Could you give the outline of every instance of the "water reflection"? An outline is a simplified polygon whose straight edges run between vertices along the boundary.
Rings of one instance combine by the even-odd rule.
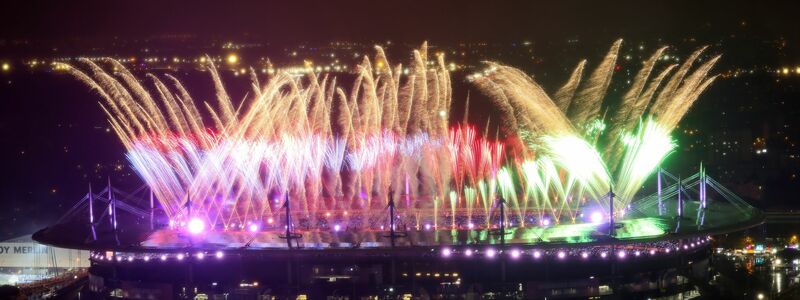
[[[728,253],[714,254],[713,275],[710,284],[717,287],[722,296],[738,299],[758,299],[760,293],[764,299],[780,297],[790,297],[794,295],[785,295],[785,293],[798,293],[792,287],[800,283],[798,260],[784,261],[775,255],[770,253],[755,255]]]

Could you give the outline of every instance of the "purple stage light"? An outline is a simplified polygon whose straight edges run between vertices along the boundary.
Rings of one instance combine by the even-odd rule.
[[[189,233],[196,235],[202,233],[205,229],[205,224],[201,219],[197,218],[192,218],[187,225],[187,230],[188,228]]]
[[[443,248],[441,252],[442,256],[446,258],[451,256],[452,252],[453,251],[449,248]]]
[[[215,254],[216,258],[220,259],[223,258],[224,255],[222,251],[217,251]]]
[[[541,256],[541,252],[537,250],[533,252],[533,256],[535,259],[539,259]]]
[[[566,253],[563,251],[559,251],[557,255],[559,259],[564,259],[566,257]]]
[[[466,257],[471,257],[473,253],[473,250],[469,249],[466,249],[464,253]]]
[[[514,259],[518,259],[521,255],[521,251],[517,249],[513,249],[511,252],[511,257]]]
[[[494,258],[496,255],[496,250],[492,248],[490,248],[486,250],[485,255],[488,258]]]
[[[602,222],[603,220],[603,216],[601,212],[595,211],[596,212],[592,212],[590,216],[591,223],[598,224]]]

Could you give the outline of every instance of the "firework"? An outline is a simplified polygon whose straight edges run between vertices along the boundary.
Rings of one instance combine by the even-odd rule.
[[[148,74],[144,82],[119,63],[109,58],[99,64],[84,59],[69,72],[101,94],[101,106],[126,149],[131,165],[152,190],[170,219],[183,222],[196,219],[227,229],[274,227],[287,197],[296,219],[309,228],[341,226],[377,229],[388,223],[384,208],[390,195],[395,200],[400,226],[418,228],[492,227],[498,198],[506,199],[510,221],[523,227],[531,219],[575,222],[582,205],[597,200],[613,186],[621,208],[631,200],[639,186],[675,145],[668,134],[714,77],[706,76],[716,58],[689,72],[702,49],[694,53],[667,81],[672,65],[652,78],[650,74],[663,49],[659,49],[644,65],[610,119],[600,117],[620,44],[619,40],[585,83],[581,79],[586,62],[582,61],[564,86],[551,99],[538,84],[519,70],[493,63],[484,72],[469,78],[491,97],[502,113],[508,136],[525,142],[521,151],[485,137],[466,124],[451,127],[448,117],[452,100],[451,81],[442,54],[430,60],[425,43],[415,52],[407,75],[401,75],[402,65],[392,65],[379,46],[373,61],[365,57],[349,90],[341,87],[333,77],[312,73],[303,78],[281,73],[268,77],[263,85],[253,73],[251,97],[235,105],[211,59],[204,60],[217,96],[213,103],[196,101],[177,78]]]
[[[653,76],[653,70],[666,48],[661,48],[645,61],[622,99],[610,99],[607,93],[622,40],[618,40],[612,46],[609,52],[585,82],[581,80],[586,64],[585,60],[579,63],[565,84],[551,97],[531,78],[519,70],[491,62],[485,71],[469,76],[470,80],[486,93],[503,112],[504,125],[525,142],[527,155],[537,161],[533,165],[551,164],[566,172],[567,177],[555,176],[551,170],[541,172],[527,171],[524,182],[539,189],[538,194],[552,193],[561,199],[548,203],[575,208],[583,201],[569,201],[582,198],[597,199],[612,189],[616,192],[615,207],[623,208],[632,201],[637,190],[675,146],[670,133],[703,91],[717,78],[707,75],[720,56],[706,60],[692,71],[693,64],[698,61],[705,48],[698,49],[679,67],[668,65]],[[548,185],[540,184],[542,177],[550,181]]]

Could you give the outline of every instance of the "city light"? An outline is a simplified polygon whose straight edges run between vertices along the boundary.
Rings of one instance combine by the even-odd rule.
[[[239,59],[239,57],[235,54],[229,54],[226,59],[226,61],[230,64],[234,64],[238,63]]]

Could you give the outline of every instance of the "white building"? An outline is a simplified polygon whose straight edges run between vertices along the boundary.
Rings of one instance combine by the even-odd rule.
[[[69,270],[89,267],[89,252],[84,250],[77,250],[58,248],[40,244],[34,241],[30,234],[0,242],[0,285],[25,283],[46,278],[57,275]]]

